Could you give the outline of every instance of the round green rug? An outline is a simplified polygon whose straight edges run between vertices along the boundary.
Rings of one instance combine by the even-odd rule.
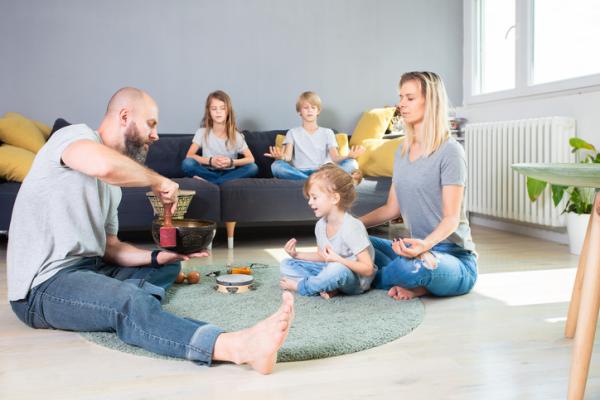
[[[356,352],[387,343],[407,334],[420,325],[424,315],[424,305],[420,300],[396,301],[388,297],[384,290],[372,290],[367,293],[355,296],[339,296],[327,301],[318,296],[310,297],[295,295],[295,318],[288,337],[278,354],[278,360],[283,362],[323,358]],[[177,315],[210,322],[229,331],[243,329],[266,317],[278,309],[281,299],[278,267],[259,267],[254,270],[256,290],[239,294],[222,294],[214,290],[215,278],[204,276],[207,272],[215,270],[225,271],[224,267],[202,267],[199,271],[202,277],[199,285],[177,284],[168,290],[163,308]],[[98,332],[83,332],[82,337],[98,344],[124,352],[158,358],[167,358],[124,343],[114,333]]]

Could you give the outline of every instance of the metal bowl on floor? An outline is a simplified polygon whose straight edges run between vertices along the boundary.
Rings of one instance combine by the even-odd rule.
[[[176,230],[176,246],[163,249],[182,254],[188,254],[207,249],[211,243],[215,235],[217,226],[215,222],[205,220],[189,219],[173,220],[172,221],[173,226]],[[160,229],[163,224],[163,218],[156,218],[152,224],[152,236],[155,243],[160,247]]]

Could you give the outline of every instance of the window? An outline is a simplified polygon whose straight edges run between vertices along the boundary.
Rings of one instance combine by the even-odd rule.
[[[595,0],[496,0],[464,0],[465,42],[464,82],[465,104],[590,87],[600,87],[600,51],[595,49],[600,41],[600,1]]]

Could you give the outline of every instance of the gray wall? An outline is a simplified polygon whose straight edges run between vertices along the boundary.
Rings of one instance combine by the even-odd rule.
[[[412,70],[433,70],[444,76],[452,103],[459,105],[462,101],[462,0],[221,0],[217,1],[105,0],[0,0],[0,113],[16,111],[50,124],[58,116],[98,127],[109,96],[121,86],[136,86],[147,90],[161,106],[159,132],[193,132],[201,120],[206,94],[220,88],[231,95],[241,129],[281,129],[299,125],[294,106],[298,94],[308,89],[320,93],[324,103],[319,125],[351,132],[362,111],[370,108],[393,104],[397,101],[397,83],[402,72]]]

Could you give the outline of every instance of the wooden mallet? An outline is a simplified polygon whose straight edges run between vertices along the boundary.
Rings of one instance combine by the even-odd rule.
[[[164,248],[173,247],[177,246],[177,229],[173,226],[172,221],[172,204],[163,204],[164,212],[164,220],[159,232],[160,240],[160,246]]]

